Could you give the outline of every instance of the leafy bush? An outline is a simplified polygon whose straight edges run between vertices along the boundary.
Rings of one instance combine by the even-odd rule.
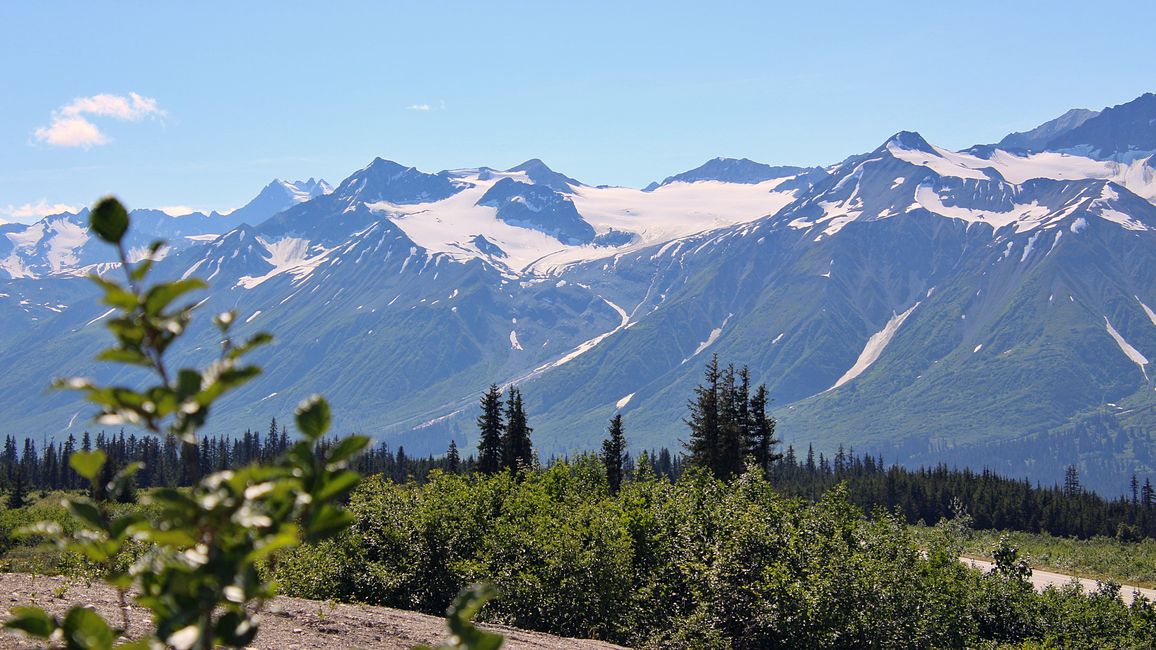
[[[321,452],[317,447],[329,425],[329,406],[316,395],[297,408],[296,424],[303,437],[275,462],[207,475],[189,490],[156,489],[144,497],[156,515],[148,518],[139,510],[112,509],[103,497],[124,492],[140,464],[130,464],[106,481],[102,476],[106,458],[102,451],[73,453],[69,465],[90,482],[90,497],[69,497],[62,500],[72,522],[43,521],[28,529],[95,564],[103,578],[118,590],[123,605],[128,586],[136,589],[136,602],[152,611],[153,635],[117,647],[147,648],[165,644],[179,649],[246,646],[257,634],[256,612],[273,588],[258,575],[258,564],[275,564],[278,552],[306,541],[319,542],[347,527],[352,518],[337,503],[356,486],[360,475],[344,467],[368,442],[364,437],[349,437]],[[100,386],[79,378],[59,381],[58,386],[82,391],[100,410],[99,423],[139,426],[157,435],[174,434],[191,446],[218,398],[259,375],[260,368],[239,363],[246,354],[271,340],[269,334],[259,333],[239,345],[228,336],[235,315],[229,311],[213,318],[223,338],[221,356],[203,369],[170,369],[165,355],[188,327],[195,305],[172,307],[175,301],[205,285],[195,278],[145,285],[153,258],[130,265],[122,240],[130,225],[126,209],[110,197],[99,202],[91,213],[91,230],[117,248],[126,278],[125,285],[97,276],[91,276],[104,290],[104,303],[121,313],[107,322],[117,344],[103,351],[97,359],[144,367],[158,382],[142,389],[125,386]],[[61,641],[69,648],[112,649],[119,631],[92,610],[75,606],[59,619],[36,607],[15,608],[5,626],[42,639]],[[148,545],[130,568],[119,561],[133,544]],[[162,244],[157,241],[150,250],[154,255]]]
[[[583,457],[533,473],[462,476],[432,473],[428,484],[396,484],[378,477],[367,479],[351,496],[349,506],[355,524],[333,540],[290,550],[271,572],[285,592],[440,612],[463,585],[480,580],[492,581],[503,595],[480,614],[490,621],[566,635],[594,637],[638,647],[751,648],[838,647],[971,647],[988,644],[1033,642],[1075,647],[1112,646],[1145,647],[1155,618],[1149,604],[1126,605],[1107,596],[1052,592],[1036,595],[1022,570],[1020,553],[1010,544],[1001,555],[1008,570],[985,575],[958,562],[961,530],[940,529],[940,541],[925,552],[915,531],[894,514],[879,510],[865,517],[842,487],[830,491],[817,503],[781,497],[760,471],[750,471],[727,484],[702,471],[689,471],[675,483],[650,477],[626,481],[614,495],[597,458]],[[307,569],[314,560],[322,563],[320,572]]]

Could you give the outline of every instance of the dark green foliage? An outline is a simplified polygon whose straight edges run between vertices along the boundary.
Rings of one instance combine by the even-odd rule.
[[[719,417],[719,384],[720,374],[718,368],[717,355],[713,355],[705,370],[705,384],[694,387],[695,396],[688,404],[690,413],[685,422],[690,429],[690,436],[685,446],[692,465],[709,468],[718,475],[720,468],[719,451],[721,447],[720,439],[721,435]]]
[[[445,458],[446,470],[451,473],[460,473],[461,469],[461,460],[456,441],[451,439],[447,451]]]
[[[533,450],[530,436],[532,429],[528,424],[521,393],[515,386],[510,386],[507,395],[507,400],[505,420],[505,430],[502,439],[504,467],[514,472],[533,466]]]
[[[608,436],[602,443],[601,459],[605,466],[608,484],[612,493],[618,493],[625,476],[624,471],[626,448],[626,442],[623,430],[621,414],[616,414],[611,420],[608,432]]]
[[[501,391],[496,384],[492,384],[481,399],[482,414],[478,418],[477,423],[480,433],[478,447],[478,470],[485,474],[492,474],[498,472],[503,467],[504,451],[502,436],[503,429]]]
[[[90,228],[105,242],[119,245],[129,226],[129,217],[127,211],[121,203],[113,197],[107,197],[100,200],[94,207],[90,215]]]
[[[1130,536],[1156,538],[1156,508],[1145,506],[1142,497],[1135,506],[1126,497],[1110,500],[1088,491],[1072,491],[1058,485],[1046,487],[1000,476],[990,471],[977,472],[967,469],[953,469],[943,465],[930,468],[910,469],[886,464],[881,458],[844,451],[835,455],[834,462],[825,463],[797,457],[793,447],[788,447],[784,459],[772,466],[771,480],[784,494],[815,499],[837,484],[847,482],[852,502],[866,510],[879,506],[900,513],[909,523],[930,522],[954,516],[952,504],[957,498],[973,518],[975,528],[1049,533],[1053,535],[1086,538],[1096,536],[1113,537],[1125,526]]]
[[[7,500],[7,506],[10,510],[24,507],[27,503],[28,487],[23,468],[17,468],[13,477]]]
[[[775,437],[776,421],[767,414],[768,400],[768,394],[765,385],[760,385],[751,399],[749,405],[750,421],[748,433],[748,453],[757,467],[769,474],[773,464],[784,458],[782,454],[774,451],[781,441]],[[746,369],[742,369],[745,375]]]
[[[706,368],[704,384],[695,387],[695,397],[688,403],[689,415],[684,421],[690,429],[690,439],[685,445],[691,465],[709,468],[716,478],[731,479],[742,472],[748,458],[766,472],[779,456],[773,450],[779,442],[775,437],[775,421],[766,412],[768,399],[765,385],[759,385],[753,397],[750,392],[749,373],[746,366],[737,371],[732,364],[724,370],[719,370],[717,355],[713,355]]]
[[[987,576],[958,562],[958,532],[945,525],[926,552],[900,517],[880,509],[866,518],[844,486],[829,491],[816,502],[783,498],[757,469],[726,483],[694,468],[675,482],[651,477],[625,481],[616,495],[610,492],[601,458],[585,456],[538,471],[464,477],[436,472],[424,484],[368,479],[350,498],[354,527],[334,540],[294,550],[275,570],[275,576],[288,593],[359,601],[440,613],[463,587],[480,580],[492,581],[501,595],[480,611],[483,620],[567,635],[599,638],[638,647],[706,647],[745,648],[974,647],[996,642],[1050,644],[1056,647],[1145,647],[1156,630],[1156,609],[1142,600],[1130,607],[1115,599],[1062,590],[1037,595],[1025,580],[1014,548],[1002,552],[1001,569]],[[320,572],[303,571],[316,562],[326,568]]]

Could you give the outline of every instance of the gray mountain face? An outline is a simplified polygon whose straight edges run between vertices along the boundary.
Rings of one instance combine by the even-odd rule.
[[[240,336],[265,328],[277,333],[277,344],[259,354],[266,373],[219,408],[212,433],[236,432],[286,415],[304,395],[322,391],[335,404],[336,430],[367,432],[421,454],[442,452],[452,437],[465,449],[475,446],[476,399],[492,381],[522,387],[540,455],[595,449],[611,416],[621,411],[634,448],[675,447],[685,436],[685,404],[709,356],[750,368],[754,382],[769,386],[781,435],[798,446],[830,451],[841,443],[903,462],[959,462],[1053,483],[1075,462],[1086,485],[1112,494],[1123,488],[1123,475],[1156,476],[1156,214],[1143,173],[1122,177],[1117,166],[1070,155],[1071,169],[1038,166],[1032,156],[958,154],[934,147],[917,133],[901,132],[874,149],[822,170],[802,170],[783,182],[793,193],[772,209],[715,226],[697,224],[666,239],[639,239],[680,224],[666,213],[697,191],[720,191],[720,204],[766,196],[748,183],[726,181],[641,192],[538,183],[528,170],[425,173],[379,159],[335,188],[257,223],[174,250],[156,268],[161,277],[201,276],[211,284],[199,323],[175,362],[203,362],[218,351],[206,314],[238,309]],[[70,394],[44,393],[45,370],[132,382],[134,376],[89,362],[106,338],[101,328],[107,309],[80,277],[49,275],[0,280],[0,408],[12,432],[79,430],[89,412]],[[519,247],[526,229],[552,234],[546,254],[564,259],[558,265],[535,267]],[[434,236],[445,223],[462,224],[451,246]]]
[[[1099,112],[1086,109],[1071,109],[1059,117],[1044,123],[1030,131],[1013,133],[1004,137],[1000,142],[993,146],[1000,149],[1014,151],[1039,151],[1044,149],[1050,141],[1080,126],[1088,120],[1099,115]]]
[[[748,159],[715,158],[694,169],[665,178],[662,182],[651,183],[643,191],[651,191],[674,182],[719,181],[731,183],[754,184],[774,179],[795,176],[813,169],[790,166],[772,166],[752,161]]]
[[[570,193],[583,186],[581,182],[550,169],[541,159],[534,158],[507,170],[507,172],[522,172],[533,184],[543,186],[562,193]]]
[[[1018,187],[999,180],[957,179],[888,156],[887,146],[844,167],[779,214],[759,222],[700,236],[662,252],[644,251],[618,259],[613,272],[592,264],[573,271],[573,280],[592,287],[639,317],[587,354],[526,388],[544,437],[559,432],[545,443],[571,449],[568,430],[594,431],[616,409],[624,413],[639,447],[665,445],[685,434],[677,419],[708,355],[750,367],[755,380],[769,385],[783,433],[795,443],[830,450],[839,444],[886,451],[892,459],[931,462],[945,449],[958,449],[958,458],[982,459],[982,449],[1029,434],[1087,427],[1111,403],[1103,434],[1123,443],[1135,431],[1151,431],[1156,397],[1151,369],[1140,361],[1156,355],[1156,321],[1147,312],[1156,295],[1156,207],[1112,182],[1035,180]],[[1093,485],[1107,491],[1119,490],[1118,471],[1152,472],[1153,441],[1147,435],[1131,442],[1141,452],[1126,458],[1110,451],[1082,457]],[[1042,447],[1024,450],[1005,471],[1053,481],[1073,458]],[[940,212],[1008,213],[1009,206],[1037,204],[1039,211],[1005,223],[947,217],[913,201],[917,186],[939,198],[932,205]],[[854,220],[839,225],[846,212],[830,206],[851,205]],[[918,147],[913,137],[892,140]],[[911,180],[892,188],[898,175]]]
[[[416,204],[441,200],[453,195],[463,188],[464,184],[453,179],[451,173],[443,171],[437,174],[428,174],[411,167],[405,167],[395,162],[377,158],[365,168],[357,172],[342,182],[333,193],[346,197],[347,204],[376,202],[383,201],[396,204]]]
[[[1046,146],[1049,150],[1079,153],[1099,159],[1126,162],[1139,158],[1148,157],[1156,153],[1156,94],[1148,93],[1132,101],[1105,109],[1094,117],[1087,120],[1075,128],[1059,134],[1048,141]]]
[[[538,230],[568,245],[575,246],[592,242],[595,237],[595,230],[577,211],[572,200],[547,186],[523,183],[508,177],[500,180],[478,200],[477,205],[497,208],[497,219],[512,225]]]

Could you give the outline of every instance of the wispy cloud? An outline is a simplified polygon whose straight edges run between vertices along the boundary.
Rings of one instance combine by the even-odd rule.
[[[33,135],[36,140],[53,146],[89,148],[106,144],[111,141],[89,118],[88,116],[109,118],[122,121],[139,121],[146,118],[162,118],[167,114],[158,105],[156,99],[130,92],[127,96],[106,94],[77,98],[52,113],[50,126],[36,128]]]
[[[46,199],[42,199],[36,203],[26,203],[22,205],[14,205],[0,206],[0,220],[7,219],[20,222],[33,222],[46,216],[68,212],[74,213],[80,210],[81,206],[59,203],[49,203]]]
[[[446,104],[444,100],[440,100],[438,104],[434,105],[427,103],[413,104],[406,106],[407,110],[423,112],[426,112],[442,110],[446,110]]]

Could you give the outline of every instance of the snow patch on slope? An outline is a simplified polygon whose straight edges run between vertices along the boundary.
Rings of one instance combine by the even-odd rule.
[[[283,273],[291,273],[296,281],[309,276],[335,249],[326,249],[313,245],[307,240],[295,237],[287,237],[271,242],[257,236],[257,240],[269,254],[264,260],[274,268],[262,276],[244,276],[239,279],[236,286],[251,289],[274,277]]]
[[[1017,232],[1025,232],[1041,225],[1047,226],[1062,218],[1049,208],[1034,201],[1029,204],[1015,204],[1011,210],[1003,212],[988,210],[979,210],[957,206],[948,206],[933,187],[927,184],[922,184],[916,189],[915,202],[911,208],[922,207],[935,214],[972,223],[985,223],[997,230],[1008,225],[1015,223]],[[1053,218],[1044,223],[1043,218],[1053,214]]]
[[[920,149],[910,149],[902,146],[893,140],[887,144],[887,149],[891,155],[910,164],[928,168],[940,176],[979,180],[989,180],[987,175],[967,165],[967,161],[961,155],[932,146],[934,153],[924,151]],[[992,167],[988,164],[983,167]]]
[[[621,409],[625,407],[631,400],[636,393],[631,393],[616,401],[616,409]]]
[[[1123,353],[1141,369],[1146,381],[1147,379],[1146,366],[1149,362],[1147,358],[1138,350],[1126,341],[1112,325],[1106,316],[1104,318],[1107,332],[1115,341]]]
[[[1137,300],[1148,317],[1153,324],[1156,325],[1156,313],[1144,303],[1140,299],[1138,296],[1135,296]]]
[[[892,317],[882,330],[872,335],[868,340],[861,354],[852,367],[841,377],[835,383],[829,390],[833,390],[849,382],[859,376],[865,371],[876,361],[895,335],[899,328],[912,312],[919,306],[920,302],[916,302],[912,307],[902,313]]]
[[[708,336],[708,338],[699,344],[694,352],[688,357],[682,360],[680,365],[688,362],[714,343],[718,339],[729,320],[733,315],[733,313],[729,313],[720,326],[713,329]]]

